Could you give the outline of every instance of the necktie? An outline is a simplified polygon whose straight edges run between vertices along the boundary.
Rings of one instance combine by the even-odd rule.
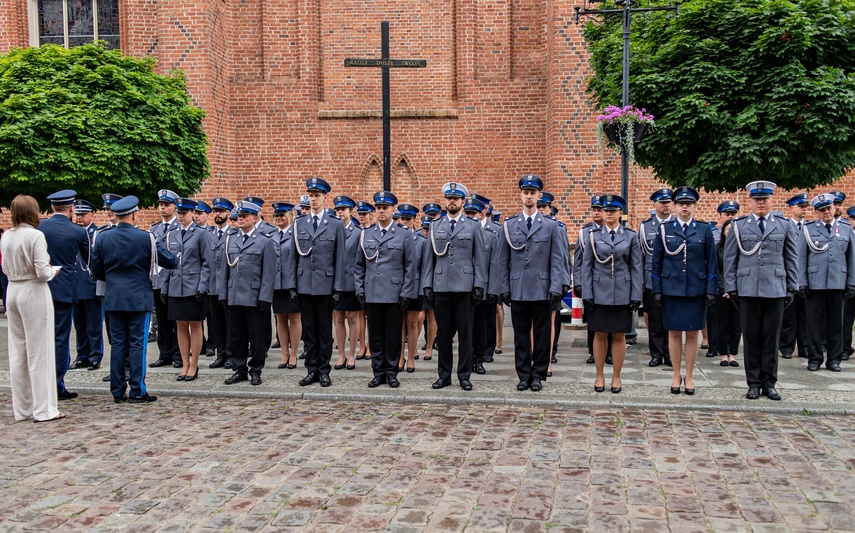
[[[802,223],[800,222],[798,222],[797,225],[798,230],[801,231],[802,227]]]
[[[612,242],[614,242],[615,238],[615,230],[610,230],[610,237]]]
[[[316,215],[314,216],[313,217],[313,229],[316,230],[317,230],[318,226],[318,216]]]
[[[249,236],[250,235],[245,233],[242,237],[243,239],[243,240],[244,245],[247,241]]]
[[[761,232],[761,233],[765,233],[765,217],[760,217],[758,223],[759,228]]]
[[[186,229],[182,229],[181,232],[182,240],[185,237],[187,229],[186,231]]]
[[[218,229],[218,239],[220,239],[222,237],[223,231],[221,228],[219,231]]]
[[[830,223],[826,223],[825,226],[826,229],[830,236],[832,227]]]
[[[684,233],[685,234],[687,230],[688,224],[683,222],[682,229]]]
[[[451,231],[454,232],[455,230],[456,222],[455,220],[451,220]]]
[[[385,237],[387,230],[385,229],[381,229],[381,238]]]
[[[526,221],[527,228],[530,230],[532,225],[532,217],[528,217]]]

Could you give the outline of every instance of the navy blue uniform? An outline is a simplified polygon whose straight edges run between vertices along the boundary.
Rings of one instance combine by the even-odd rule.
[[[77,347],[76,364],[88,366],[93,365],[99,365],[103,356],[103,312],[101,302],[96,296],[96,282],[90,275],[87,263],[88,258],[78,257],[78,268],[76,273],[78,302],[74,310],[73,318],[77,341]],[[88,235],[90,251],[92,246],[96,228],[94,222],[85,228]]]

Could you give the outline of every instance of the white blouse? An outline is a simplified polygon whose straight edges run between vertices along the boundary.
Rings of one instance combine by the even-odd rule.
[[[4,232],[0,240],[0,254],[2,254],[2,270],[7,276],[10,282],[32,280],[49,281],[55,276],[57,271],[51,265],[44,234],[28,224],[22,224]]]

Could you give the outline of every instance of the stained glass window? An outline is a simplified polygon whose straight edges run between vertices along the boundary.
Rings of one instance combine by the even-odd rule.
[[[118,0],[37,0],[38,10],[38,44],[56,44],[68,47],[76,46],[97,40],[105,40],[110,48],[118,48],[120,44],[119,39],[119,11]]]

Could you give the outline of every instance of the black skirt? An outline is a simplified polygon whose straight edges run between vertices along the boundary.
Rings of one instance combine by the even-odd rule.
[[[599,305],[595,304],[587,316],[588,324],[588,329],[595,332],[616,333],[630,333],[632,326],[632,317],[631,310],[629,305],[621,305],[617,306],[607,305]]]
[[[695,331],[702,330],[706,324],[706,300],[704,296],[698,297],[684,297],[664,295],[663,299],[662,316],[663,328],[669,331]]]
[[[349,312],[362,311],[362,308],[357,299],[355,291],[346,291],[342,293],[341,300],[335,310]]]
[[[421,305],[421,310],[433,310],[433,307],[427,298],[421,297],[417,300],[419,300]]]
[[[300,308],[292,303],[288,295],[288,290],[275,290],[272,304],[273,314],[287,314],[300,313]]]
[[[421,298],[416,298],[411,301],[408,306],[406,310],[407,311],[419,312],[423,310]]]
[[[197,302],[196,296],[182,297],[178,297],[168,296],[168,309],[167,314],[168,320],[175,321],[201,321],[205,320],[207,311],[207,298],[202,302]]]

